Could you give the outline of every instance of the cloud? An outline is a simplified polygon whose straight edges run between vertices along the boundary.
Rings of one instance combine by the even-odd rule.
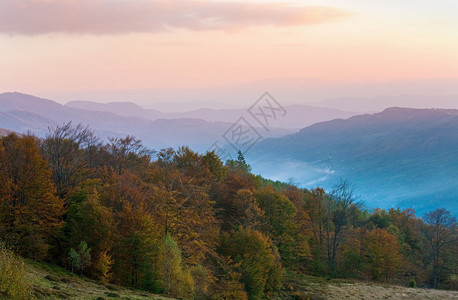
[[[98,34],[121,34],[135,32],[160,32],[175,29],[186,29],[195,31],[210,30],[232,30],[241,29],[252,26],[300,26],[333,21],[348,15],[345,11],[329,7],[312,7],[286,4],[282,3],[252,3],[204,0],[200,1],[170,0],[62,0],[2,0],[0,11],[0,33],[31,35],[51,33]]]

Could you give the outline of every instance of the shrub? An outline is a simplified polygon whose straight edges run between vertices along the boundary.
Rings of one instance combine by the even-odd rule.
[[[11,299],[31,299],[30,290],[31,290],[27,282],[25,277],[26,273],[24,267],[24,262],[20,259],[16,258],[12,252],[6,249],[2,246],[0,246],[0,298],[4,297]]]
[[[413,278],[409,281],[408,286],[408,287],[412,288],[416,288],[417,284],[414,278]]]

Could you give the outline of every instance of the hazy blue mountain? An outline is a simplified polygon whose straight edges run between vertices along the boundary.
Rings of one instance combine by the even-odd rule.
[[[92,111],[109,112],[117,115],[126,117],[130,117],[134,116],[149,119],[155,119],[164,118],[167,114],[156,110],[150,109],[145,109],[141,107],[136,104],[129,102],[118,102],[100,103],[89,101],[71,101],[64,105],[67,107],[84,110]]]
[[[143,108],[133,103],[127,102],[121,102],[99,103],[88,101],[71,101],[65,105],[66,107],[91,111],[110,112],[122,116],[134,116],[144,118],[151,120],[164,119],[179,119],[183,118],[190,119],[200,119],[212,122],[233,122],[242,116],[249,118],[247,108],[239,109],[223,109],[201,108],[184,112],[163,112],[156,110]],[[359,113],[329,108],[324,108],[305,105],[289,105],[284,107],[287,113],[285,117],[275,120],[275,126],[279,128],[298,129],[319,122],[326,121],[338,118],[347,118],[358,114]]]
[[[168,147],[177,147],[183,145],[187,145],[198,151],[205,151],[231,127],[232,122],[208,121],[196,118],[188,118],[180,114],[175,114],[175,119],[170,118],[168,114],[142,108],[132,103],[115,103],[101,104],[90,102],[76,102],[70,105],[62,105],[53,101],[19,93],[5,93],[0,95],[0,127],[23,133],[30,131],[35,134],[42,137],[48,132],[48,127],[53,127],[71,121],[75,124],[80,123],[90,126],[101,137],[133,135],[143,140],[144,144],[151,148],[158,149]],[[271,128],[270,132],[262,133],[267,137],[276,137],[288,134],[293,131],[285,129]],[[168,118],[156,119],[167,115]]]
[[[212,144],[218,140],[222,140],[222,135],[231,127],[232,123],[226,122],[210,122],[199,119],[185,118],[179,119],[160,119],[152,122],[146,127],[147,135],[146,133],[142,135],[146,138],[155,138],[151,143],[156,146],[154,148],[164,147],[163,145],[176,148],[176,147],[186,145],[197,151],[202,152],[207,151]],[[280,137],[292,132],[288,130],[273,128],[269,133],[263,133],[265,137]],[[259,127],[257,131],[261,131]]]
[[[151,121],[135,117],[126,118],[109,112],[83,110],[70,108],[51,100],[39,98],[34,96],[18,93],[4,93],[0,95],[0,111],[11,115],[13,111],[17,113],[22,112],[32,113],[36,118],[41,117],[40,122],[51,123],[48,125],[61,124],[70,121],[77,123],[89,124],[95,128],[103,130],[111,130],[125,132],[137,129],[139,126],[148,124]],[[33,118],[30,122],[34,123]]]
[[[0,127],[7,128],[10,130],[17,132],[25,133],[29,131],[34,133],[38,135],[44,135],[48,131],[48,127],[57,125],[57,123],[45,117],[31,112],[26,111],[22,111],[12,110],[14,111],[4,112],[0,111]]]
[[[398,96],[379,96],[370,98],[354,97],[348,97],[332,98],[314,103],[314,105],[324,107],[333,107],[331,108],[363,112],[378,112],[390,107],[427,108],[439,108],[458,109],[458,95],[402,95]]]
[[[299,129],[318,122],[326,121],[338,118],[347,118],[358,114],[358,113],[328,108],[324,108],[305,105],[289,105],[284,107],[287,112],[285,116],[274,121],[275,127],[294,129]],[[193,111],[180,114],[183,117],[200,118],[209,121],[219,121],[232,122],[242,115],[246,114],[247,109],[228,109],[224,110],[206,109],[201,109]]]
[[[340,177],[349,179],[354,183],[361,198],[370,207],[385,207],[396,206],[416,208],[421,214],[432,208],[444,206],[458,214],[458,110],[389,108],[380,113],[356,116],[345,120],[340,119],[319,123],[305,128],[294,134],[275,139],[268,139],[261,142],[251,151],[247,155],[254,167],[254,170],[272,178],[286,180],[291,177],[308,187],[321,185],[330,188]]]

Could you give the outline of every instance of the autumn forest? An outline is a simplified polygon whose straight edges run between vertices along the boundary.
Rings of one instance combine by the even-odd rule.
[[[440,208],[418,217],[412,209],[367,210],[359,201],[353,184],[343,179],[332,190],[299,188],[290,183],[274,182],[252,174],[249,164],[240,152],[236,160],[222,161],[212,152],[199,154],[186,147],[153,151],[143,146],[141,141],[131,136],[103,140],[87,127],[69,123],[51,129],[46,138],[41,139],[31,135],[10,134],[0,139],[0,248],[13,252],[20,257],[59,265],[76,274],[97,280],[185,299],[257,299],[274,296],[293,288],[287,283],[293,278],[312,276],[390,283],[404,286],[449,289],[458,289],[457,267],[456,218],[446,209]]]

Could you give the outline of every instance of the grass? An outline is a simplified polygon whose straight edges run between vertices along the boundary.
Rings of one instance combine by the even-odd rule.
[[[285,283],[282,290],[267,297],[273,299],[312,299],[316,300],[359,299],[435,299],[458,299],[458,291],[443,291],[412,288],[352,280],[297,275],[288,271],[285,276]],[[170,298],[163,296],[110,284],[106,284],[73,274],[66,270],[55,265],[25,260],[26,278],[32,288],[32,293],[36,299],[81,299],[104,300],[130,299],[135,300],[152,299],[165,300]]]
[[[427,299],[435,300],[442,299],[458,299],[458,291],[433,290],[429,289],[411,288],[383,283],[367,282],[349,279],[340,279],[299,275],[292,273],[287,273],[285,277],[285,284],[283,289],[277,295],[273,295],[272,299],[293,299],[316,300],[365,299],[416,299],[420,300]]]
[[[144,291],[126,288],[110,284],[106,284],[70,273],[66,270],[55,265],[48,264],[29,260],[25,260],[26,276],[27,280],[31,285],[33,290],[33,294],[36,299],[90,299],[94,300],[125,299],[137,300],[138,299],[171,299],[164,296],[152,294]]]

